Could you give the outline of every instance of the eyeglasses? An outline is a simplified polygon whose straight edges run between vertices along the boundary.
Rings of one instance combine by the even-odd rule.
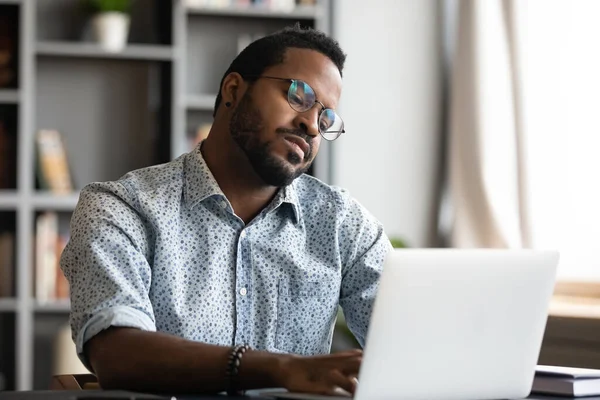
[[[334,110],[325,107],[316,97],[315,91],[305,82],[301,80],[258,75],[260,76],[254,76],[250,75],[243,78],[263,78],[290,82],[287,98],[291,108],[300,113],[308,111],[317,103],[322,107],[318,119],[318,126],[319,132],[323,138],[329,141],[335,140],[343,133],[345,133],[343,120],[336,114]]]

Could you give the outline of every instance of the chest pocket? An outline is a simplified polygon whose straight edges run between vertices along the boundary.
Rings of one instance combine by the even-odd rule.
[[[290,281],[282,278],[279,282],[278,290],[276,336],[275,344],[278,350],[290,353],[306,355],[325,354],[329,352],[337,308],[339,294],[331,291],[327,284],[317,281]]]

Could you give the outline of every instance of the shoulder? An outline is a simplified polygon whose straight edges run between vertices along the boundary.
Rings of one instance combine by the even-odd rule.
[[[117,181],[125,187],[138,193],[151,193],[155,194],[166,189],[172,189],[183,184],[184,164],[189,153],[181,156],[169,162],[135,170],[126,174]]]
[[[361,216],[361,219],[366,219],[374,223],[378,222],[374,218],[360,202],[354,198],[347,189],[337,186],[328,184],[314,177],[305,174],[297,179],[295,183],[298,196],[302,209],[310,214],[311,209],[320,213],[325,209],[329,209],[333,210],[339,220],[344,220],[350,216]]]
[[[138,209],[142,204],[150,199],[158,202],[163,198],[171,198],[182,191],[183,179],[183,169],[185,154],[167,163],[160,164],[131,171],[114,181],[94,182],[85,186],[81,192],[78,206],[89,206],[100,203],[108,207],[112,206],[116,207],[122,204]]]

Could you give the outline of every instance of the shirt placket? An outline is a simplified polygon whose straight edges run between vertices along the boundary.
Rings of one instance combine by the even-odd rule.
[[[252,338],[252,330],[250,318],[251,314],[252,300],[251,269],[252,271],[251,245],[250,234],[247,227],[240,232],[238,240],[238,248],[236,264],[235,293],[236,321],[235,344],[247,344],[251,342]]]

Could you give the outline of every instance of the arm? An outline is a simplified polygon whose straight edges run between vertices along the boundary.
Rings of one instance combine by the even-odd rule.
[[[383,227],[367,210],[354,200],[349,200],[346,217],[340,228],[344,237],[348,238],[346,246],[343,250],[344,260],[340,298],[340,304],[343,310],[347,325],[362,347],[364,347],[374,301],[377,291],[385,257],[392,248],[391,244],[383,229]]]
[[[110,328],[90,340],[86,347],[92,366],[98,377],[101,387],[105,389],[126,389],[151,392],[184,393],[215,393],[225,390],[228,383],[225,372],[230,348],[189,341],[184,339],[160,333],[127,328]],[[236,388],[246,390],[259,388],[282,387],[290,390],[334,395],[336,386],[353,393],[355,388],[352,377],[358,375],[362,352],[351,352],[319,357],[302,357],[257,351],[249,351],[243,356]]]
[[[230,348],[205,344],[158,332],[146,332],[138,329],[126,328],[110,328],[91,339],[86,345],[85,350],[103,389],[123,389],[157,392],[210,393],[220,392],[226,389],[227,382],[225,374]],[[277,373],[287,356],[255,351],[247,353],[243,360],[244,373],[240,373],[240,386],[249,389],[278,386]]]

